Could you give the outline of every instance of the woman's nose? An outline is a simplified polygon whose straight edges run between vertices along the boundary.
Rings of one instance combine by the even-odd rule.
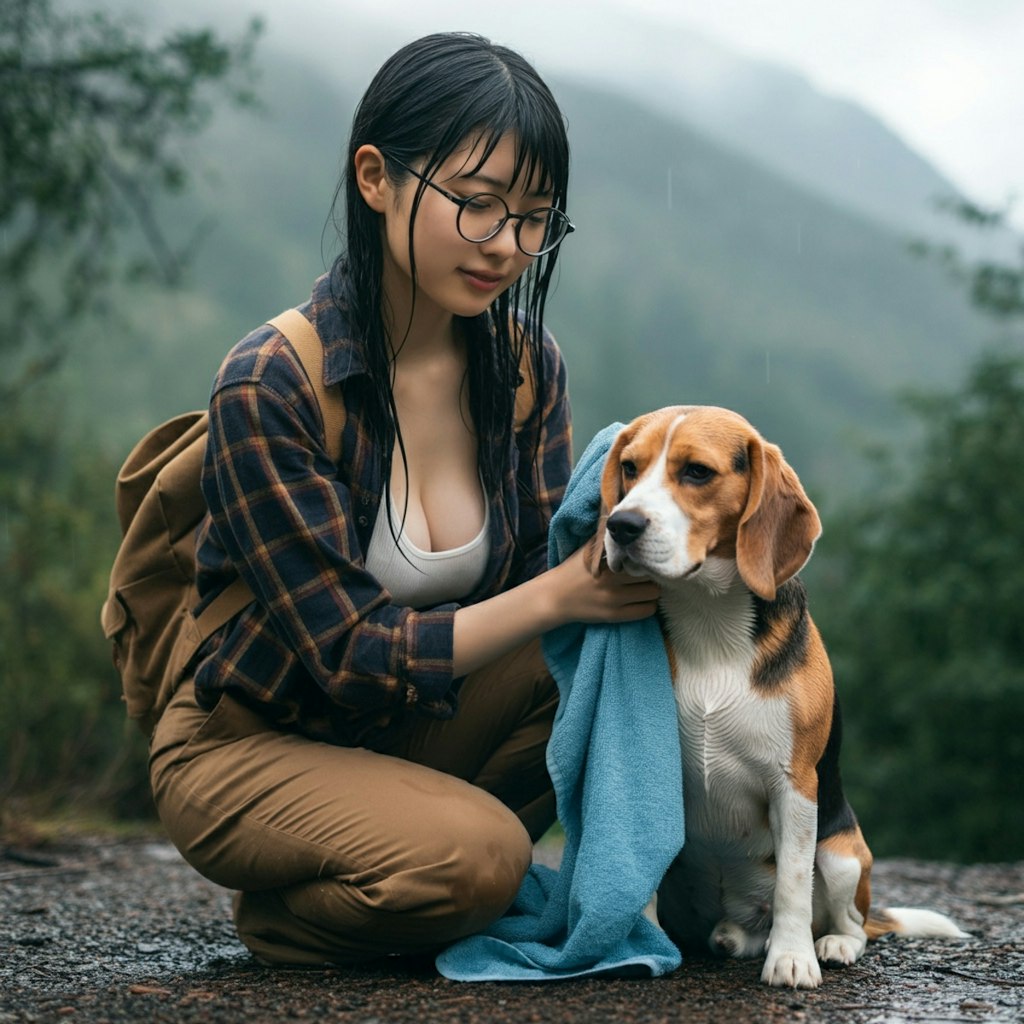
[[[515,221],[509,216],[494,236],[479,244],[483,252],[505,258],[515,255],[518,247],[516,242]]]

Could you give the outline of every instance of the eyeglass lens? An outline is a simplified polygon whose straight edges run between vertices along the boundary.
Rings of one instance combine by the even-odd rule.
[[[563,238],[567,230],[568,220],[562,212],[554,208],[548,207],[534,210],[515,218],[515,229],[518,246],[528,255],[540,255],[555,247]],[[505,202],[498,196],[486,193],[469,196],[462,204],[458,217],[458,228],[463,237],[472,242],[483,242],[493,237],[500,231],[511,214]]]

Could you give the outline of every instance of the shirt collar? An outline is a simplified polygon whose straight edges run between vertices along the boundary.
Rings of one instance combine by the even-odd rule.
[[[335,279],[336,283],[332,288],[332,273],[323,274],[315,283],[309,303],[302,311],[315,327],[324,347],[324,383],[330,386],[367,371],[362,342],[352,336],[349,325],[344,297],[347,279],[340,275]]]

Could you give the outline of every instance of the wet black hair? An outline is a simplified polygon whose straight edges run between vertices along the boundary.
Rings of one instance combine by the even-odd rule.
[[[391,350],[384,320],[383,255],[380,215],[369,207],[358,190],[353,156],[362,145],[374,145],[386,155],[385,172],[396,186],[408,175],[398,162],[419,167],[427,177],[467,143],[478,147],[479,167],[505,135],[515,139],[514,179],[551,193],[551,205],[564,212],[570,166],[565,121],[552,94],[531,64],[515,51],[471,33],[439,33],[420,38],[399,50],[380,68],[356,109],[348,145],[346,167],[335,197],[335,209],[344,196],[344,249],[332,268],[336,301],[344,306],[351,329],[364,346],[369,378],[368,424],[382,462],[383,480],[389,480],[395,443],[405,458],[392,390]],[[479,469],[488,497],[499,493],[511,460],[514,405],[522,367],[532,372],[538,402],[544,395],[543,315],[558,253],[557,249],[536,259],[513,286],[494,301],[487,312],[476,318],[458,318],[467,334],[469,405],[477,436]],[[419,203],[427,186],[421,182],[415,192],[409,226],[410,260],[415,284],[415,258],[412,248],[412,232]],[[506,497],[502,504],[507,518],[510,514]],[[392,338],[396,350],[402,338]]]

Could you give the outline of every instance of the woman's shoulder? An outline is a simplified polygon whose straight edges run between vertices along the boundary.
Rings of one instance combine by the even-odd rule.
[[[541,324],[539,331],[532,329],[523,310],[518,310],[514,317],[516,325],[514,329],[522,332],[525,340],[520,358],[520,372],[523,373],[526,367],[536,362],[538,346],[546,374],[559,369],[563,362],[562,354],[554,333],[546,324]],[[539,342],[533,339],[539,334]]]
[[[550,371],[561,371],[564,361],[561,350],[552,331],[545,325],[542,330],[542,337],[541,342],[546,369]]]
[[[567,373],[561,351],[553,333],[544,324],[540,332],[540,352],[534,344],[525,344],[520,359],[519,373],[520,381],[516,395],[514,420],[517,431],[521,431],[526,424],[544,409],[557,404],[565,395],[567,384]],[[540,379],[542,386],[538,389],[537,365],[540,369]]]
[[[294,443],[320,445],[324,443],[324,411],[298,354],[284,334],[271,324],[266,323],[253,330],[236,344],[225,357],[215,380],[210,401],[211,432],[223,438],[228,446],[257,432],[287,445]]]
[[[542,324],[540,332],[540,355],[543,365],[543,374],[548,387],[564,385],[565,369],[565,363],[562,352],[554,334],[547,324]]]
[[[301,362],[290,341],[271,323],[265,322],[252,330],[229,350],[220,367],[214,383],[213,394],[230,386],[248,384],[266,387],[290,400],[298,399],[309,391]],[[354,368],[361,368],[361,361],[350,350],[357,348],[349,338],[344,316],[331,300],[325,275],[315,283],[311,297],[304,303],[296,307],[314,327],[324,347],[326,379],[333,384],[341,376],[335,368],[339,365],[347,368],[350,374]]]
[[[267,322],[253,330],[234,345],[223,360],[214,382],[213,393],[238,385],[250,384],[266,386],[285,397],[290,396],[301,383],[294,356],[284,336]],[[288,359],[282,356],[287,351]]]

